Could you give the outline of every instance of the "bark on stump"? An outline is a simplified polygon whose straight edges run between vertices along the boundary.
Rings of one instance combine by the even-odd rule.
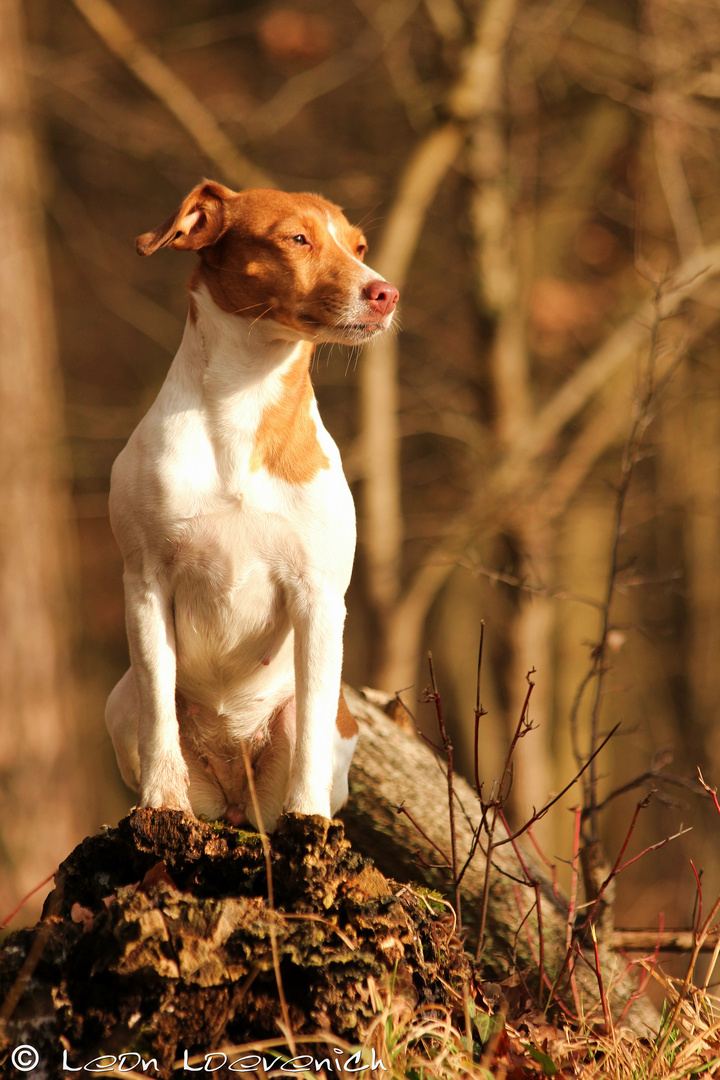
[[[323,1030],[355,1044],[365,1041],[377,1014],[377,1001],[392,982],[394,996],[408,1011],[430,1003],[462,1012],[464,994],[473,992],[472,968],[453,932],[455,923],[446,907],[388,880],[350,847],[340,822],[295,815],[284,816],[272,838],[273,908],[268,905],[266,864],[258,835],[199,821],[178,812],[141,809],[79,846],[62,865],[45,908],[46,943],[0,1042],[0,1074],[14,1046],[30,1043],[40,1054],[35,1080],[55,1080],[61,1073],[63,1049],[74,1068],[103,1055],[138,1054],[158,1061],[158,1076],[169,1077],[183,1052],[205,1054],[222,1045],[253,1044],[279,1035],[282,1016],[271,941],[274,934],[290,1026],[300,1047],[304,1037]],[[40,929],[12,933],[0,953],[0,1004],[11,994]]]
[[[274,938],[290,1027],[299,1042],[320,1030],[365,1045],[378,1014],[378,996],[391,988],[397,1005],[408,1013],[428,1004],[454,1013],[463,1028],[463,1001],[477,992],[476,973],[456,934],[455,916],[434,890],[450,895],[452,883],[434,845],[448,850],[447,785],[437,758],[426,746],[352,691],[345,691],[351,709],[360,720],[361,734],[351,775],[351,796],[342,822],[286,815],[271,838],[274,905],[269,905],[266,860],[259,836],[169,811],[136,810],[118,825],[84,841],[61,866],[40,927],[11,934],[0,953],[0,1074],[14,1045],[29,1042],[41,1055],[36,1080],[57,1078],[63,1047],[70,1063],[131,1051],[159,1060],[159,1076],[170,1077],[177,1056],[277,1037],[283,1019],[273,953]],[[567,908],[530,855],[508,844],[494,851],[482,979],[520,974],[513,1014],[523,1014],[538,983],[539,934],[534,887],[521,887],[530,875],[538,884],[542,911],[544,972],[552,982],[566,956]],[[485,859],[479,853],[463,874],[462,893],[467,934],[472,943],[483,888]],[[462,860],[470,849],[479,812],[472,788],[456,777],[458,851]],[[616,1013],[634,990],[635,979],[614,978],[615,956],[604,950],[604,981]],[[598,991],[595,977],[578,970],[588,1020]],[[654,1010],[641,1001],[632,1006],[633,1027],[656,1027]],[[418,825],[396,811],[403,801]],[[421,887],[398,885],[397,879],[423,882]],[[378,866],[369,864],[358,851],[371,855]]]

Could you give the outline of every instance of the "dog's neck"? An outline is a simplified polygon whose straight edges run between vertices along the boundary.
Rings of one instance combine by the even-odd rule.
[[[226,312],[217,306],[205,287],[201,285],[191,295],[188,322],[188,333],[195,338],[194,350],[201,354],[203,365],[203,381],[208,392],[219,397],[260,386],[268,377],[276,376],[302,354],[309,358],[312,350],[306,341],[271,319]]]
[[[322,469],[329,468],[329,460],[318,444],[318,418],[309,373],[312,345],[270,319],[254,319],[221,311],[206,290],[202,287],[191,293],[191,305],[182,346],[183,359],[193,369],[193,379],[200,389],[220,467],[234,473],[244,444],[249,454],[248,465],[252,473],[263,467],[272,474],[293,484],[308,482]]]

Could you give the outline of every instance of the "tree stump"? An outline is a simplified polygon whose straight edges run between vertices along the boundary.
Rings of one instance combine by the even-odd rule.
[[[271,838],[270,869],[274,903],[268,903],[268,873],[260,836],[170,811],[137,809],[113,828],[85,840],[61,865],[39,929],[21,930],[9,936],[0,955],[0,1001],[10,1002],[22,990],[0,1044],[0,1067],[19,1043],[34,1047],[40,1059],[32,1077],[56,1080],[64,1067],[82,1067],[104,1055],[101,1064],[155,1060],[147,1075],[171,1077],[175,1061],[228,1045],[249,1047],[277,1036],[288,1023],[299,1047],[304,1037],[323,1031],[354,1045],[365,1041],[378,1012],[377,1002],[389,989],[408,1011],[427,1004],[462,1012],[464,997],[473,993],[473,970],[454,932],[455,922],[446,905],[388,879],[349,846],[341,822],[287,814]],[[46,938],[40,958],[31,957],[33,943],[44,930]]]

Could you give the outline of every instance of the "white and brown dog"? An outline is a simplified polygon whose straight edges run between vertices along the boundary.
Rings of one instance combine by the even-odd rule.
[[[250,760],[263,827],[271,830],[283,810],[331,817],[347,800],[347,775],[358,732],[340,692],[345,593],[350,579],[355,543],[355,512],[337,448],[320,421],[308,371],[314,342],[362,343],[390,325],[399,293],[364,264],[365,239],[336,206],[315,195],[252,190],[235,193],[215,182],[195,187],[168,222],[137,239],[137,252],[148,256],[163,247],[196,250],[200,257],[190,283],[189,314],[182,342],[159,395],[114,464],[110,500],[111,523],[123,556],[130,668],[109,696],[106,718],[124,780],[139,793],[141,806],[170,808],[256,825],[243,756]]]

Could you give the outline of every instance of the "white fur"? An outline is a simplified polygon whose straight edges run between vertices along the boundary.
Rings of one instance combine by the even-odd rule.
[[[158,397],[113,466],[110,502],[111,522],[125,561],[126,614],[131,666],[109,697],[106,717],[124,780],[139,791],[141,806],[166,807],[257,823],[246,778],[245,753],[251,762],[263,826],[271,829],[282,809],[331,816],[347,798],[347,774],[356,738],[340,738],[335,727],[341,673],[344,596],[351,574],[355,541],[354,508],[336,447],[312,405],[318,440],[331,465],[308,483],[294,484],[249,465],[262,412],[282,394],[282,378],[304,347],[299,334],[267,318],[255,321],[219,310],[203,284],[193,295],[197,318],[187,322],[182,342]],[[357,292],[346,301],[351,317],[363,306],[362,287],[376,276],[357,259]]]

